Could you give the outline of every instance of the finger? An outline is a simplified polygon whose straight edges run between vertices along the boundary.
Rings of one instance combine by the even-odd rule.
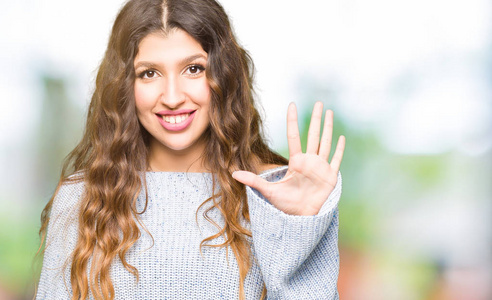
[[[320,131],[321,121],[323,109],[323,104],[320,102],[316,102],[314,106],[311,118],[308,134],[306,153],[318,154],[319,147]]]
[[[298,153],[302,152],[300,139],[299,132],[297,116],[297,111],[296,107],[294,103],[290,103],[288,108],[287,119],[287,133],[289,152],[289,156],[292,157]]]
[[[345,145],[345,137],[341,135],[338,141],[336,149],[331,162],[330,165],[332,168],[333,169],[338,173],[342,161]]]
[[[323,133],[321,138],[321,142],[319,152],[319,156],[325,160],[326,161],[328,160],[331,149],[332,138],[333,126],[333,111],[331,110],[327,110],[325,114],[325,117],[323,129]]]
[[[270,183],[259,176],[251,172],[245,171],[236,171],[232,173],[232,177],[238,181],[257,190],[264,196],[268,199],[269,199],[270,193],[270,187],[268,186],[272,183]]]

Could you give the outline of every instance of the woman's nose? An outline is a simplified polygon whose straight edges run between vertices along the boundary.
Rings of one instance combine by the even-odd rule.
[[[177,108],[185,102],[185,94],[181,86],[178,78],[168,77],[163,85],[163,88],[160,101],[166,106],[171,109]]]

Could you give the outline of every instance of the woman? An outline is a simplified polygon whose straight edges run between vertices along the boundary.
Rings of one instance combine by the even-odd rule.
[[[82,140],[67,158],[57,190],[43,212],[41,234],[46,243],[37,299],[243,299],[337,299],[338,256],[337,241],[338,220],[337,205],[341,190],[341,179],[338,174],[344,147],[344,137],[340,138],[331,163],[327,162],[330,151],[333,114],[328,110],[320,143],[320,129],[323,110],[321,102],[315,105],[309,131],[307,153],[301,153],[295,105],[289,105],[287,121],[290,156],[289,162],[270,150],[261,136],[261,120],[255,107],[252,88],[252,63],[248,55],[237,43],[223,8],[213,0],[130,0],[122,9],[116,19],[105,56],[100,66]]]

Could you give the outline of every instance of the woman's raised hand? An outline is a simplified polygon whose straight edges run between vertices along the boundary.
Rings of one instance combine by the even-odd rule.
[[[297,111],[293,102],[289,106],[287,116],[287,130],[289,153],[289,161],[288,170],[284,178],[277,182],[269,182],[254,173],[243,171],[237,171],[232,174],[236,180],[257,190],[273,205],[287,214],[298,215],[314,215],[318,213],[321,207],[335,187],[337,181],[338,173],[342,159],[345,145],[345,137],[340,135],[335,152],[329,164],[328,160],[331,149],[333,126],[333,113],[330,109],[326,111],[322,137],[320,142],[320,133],[323,105],[320,101],[315,103],[309,128],[306,153],[302,153],[298,124]]]

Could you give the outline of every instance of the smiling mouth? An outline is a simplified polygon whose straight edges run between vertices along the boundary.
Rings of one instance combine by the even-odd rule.
[[[163,114],[162,118],[164,121],[164,122],[172,124],[177,124],[181,123],[185,121],[190,117],[191,113],[186,113],[184,114],[175,115],[169,116],[170,115],[164,116]]]

